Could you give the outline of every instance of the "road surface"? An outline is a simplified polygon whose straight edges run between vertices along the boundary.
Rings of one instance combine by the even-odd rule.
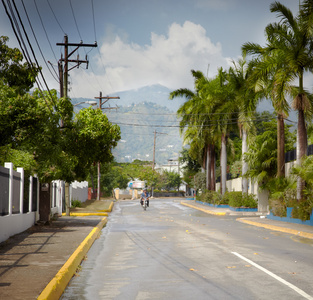
[[[135,300],[150,299],[279,299],[313,299],[313,241],[241,223],[231,216],[215,216],[183,206],[179,202],[172,199],[155,199],[150,201],[150,207],[144,212],[137,201],[120,201],[115,203],[114,210],[110,215],[107,225],[88,253],[88,257],[82,264],[81,271],[71,281],[61,299],[86,299],[91,300],[102,299]]]

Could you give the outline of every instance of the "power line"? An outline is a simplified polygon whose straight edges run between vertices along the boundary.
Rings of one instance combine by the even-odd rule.
[[[55,77],[50,68],[44,56],[40,46],[39,44],[36,36],[31,23],[25,6],[24,3],[24,1],[22,0],[22,3],[26,16],[31,29],[37,45],[38,47],[44,62],[45,62],[46,65],[53,78],[58,82],[60,81]]]
[[[37,6],[36,1],[37,0],[34,0],[34,4],[38,15],[42,26],[46,36],[48,42],[50,46],[50,48],[54,56],[56,63],[57,61],[57,59],[55,53],[53,49],[49,38],[43,22],[41,16],[41,15]]]
[[[122,123],[114,123],[111,121],[112,124],[119,125],[131,126],[138,127],[156,127],[173,128],[192,127],[211,127],[218,124],[222,123],[222,125],[231,125],[238,124],[238,122],[226,122],[228,123],[222,122],[213,122],[209,124],[199,125],[193,124],[189,124],[185,126],[175,125],[168,125],[150,124],[140,124]],[[268,119],[251,120],[247,121],[242,121],[239,123],[250,123],[263,121],[267,121],[270,119],[266,118]]]
[[[14,12],[9,0],[7,0],[8,7],[7,7],[4,1],[5,0],[2,0],[3,5],[5,9],[7,15],[10,21],[11,25],[11,26],[19,44],[19,45],[29,67],[35,78],[35,81],[41,94],[45,101],[47,106],[51,113],[52,113],[52,111],[48,104],[46,99],[41,89],[40,88],[41,83],[37,81],[36,75],[36,71],[35,73],[34,67],[29,56],[29,54],[21,33],[20,30],[19,25],[14,14]],[[8,10],[8,8],[9,7],[11,14],[11,16]],[[17,32],[18,30],[19,34]],[[24,44],[24,49],[23,47]]]
[[[95,37],[95,41],[97,41],[96,30],[95,19],[94,8],[94,4],[93,0],[91,0],[92,9],[93,23]]]
[[[53,14],[56,21],[64,35],[66,35],[66,34],[57,18],[55,14],[49,1],[50,0],[47,0],[49,6],[52,13]]]
[[[38,69],[41,76],[48,91],[51,98],[51,102],[55,105],[55,103],[50,91],[50,90],[44,77],[39,64],[36,57],[35,53],[31,44],[27,33],[25,29],[24,25],[22,21],[14,0],[13,0],[13,4],[18,17],[20,23],[23,29],[23,31],[29,45],[31,51],[36,63]],[[28,49],[27,48],[24,42],[23,43],[24,45],[26,49]],[[22,38],[22,35],[21,36]],[[31,59],[30,60],[31,62]]]
[[[82,40],[83,40],[78,27],[76,19],[73,8],[71,0],[69,0],[70,5],[72,13],[76,27],[77,30],[80,38],[82,42]]]

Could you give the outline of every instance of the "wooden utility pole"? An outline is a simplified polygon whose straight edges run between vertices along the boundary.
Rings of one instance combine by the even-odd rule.
[[[101,178],[101,166],[100,162],[98,162],[97,167],[97,200],[100,200],[101,186],[100,180]],[[99,99],[99,104],[98,109],[105,109],[107,108],[102,108],[102,105],[108,101],[108,100],[113,99],[120,99],[120,97],[111,97],[107,96],[103,97],[102,94],[101,90],[100,93],[99,97],[94,97],[95,99]],[[106,101],[102,102],[102,99],[106,99]]]
[[[58,63],[59,70],[60,90],[60,97],[63,97],[68,98],[68,72],[74,68],[76,67],[78,68],[80,64],[85,63],[86,63],[88,69],[88,62],[87,57],[86,55],[86,60],[79,60],[78,56],[76,60],[71,60],[69,59],[72,54],[80,47],[97,47],[97,43],[93,44],[84,44],[83,42],[79,43],[68,43],[68,37],[66,34],[64,37],[64,43],[58,43],[55,45],[60,46],[64,46],[64,59],[61,55],[61,58]],[[70,200],[67,196],[65,200],[66,204],[66,216],[70,216]],[[68,67],[68,63],[70,62],[74,62],[78,64],[76,65],[70,69]],[[68,53],[68,48],[69,46],[76,47],[72,52]],[[66,193],[68,193],[69,185],[69,183],[65,183],[65,189],[67,190]],[[61,129],[63,126],[63,122],[61,119]],[[63,66],[63,61],[64,63],[64,69]]]
[[[64,43],[58,43],[55,45],[60,46],[64,46],[64,59],[62,56],[59,62],[59,72],[63,73],[62,80],[63,78],[63,89],[60,89],[60,96],[62,93],[65,98],[69,97],[68,96],[68,72],[74,68],[79,67],[81,63],[86,63],[88,69],[88,64],[87,55],[85,60],[80,60],[79,57],[78,58],[73,60],[69,59],[73,53],[74,54],[77,51],[79,47],[97,47],[97,43],[91,44],[84,44],[83,42],[79,43],[68,43],[68,37],[66,34],[64,37]],[[75,66],[70,69],[68,69],[68,63],[71,62],[77,63]],[[76,47],[72,52],[68,53],[68,48],[69,46],[74,47]],[[62,62],[64,62],[64,70],[63,67]],[[62,90],[63,90],[63,94],[61,91]],[[60,80],[61,82],[61,78],[60,76]]]
[[[154,140],[153,155],[153,163],[152,168],[154,171],[155,167],[155,156],[156,140],[156,134],[163,134],[167,135],[167,133],[157,132],[155,129],[154,134]]]
[[[154,140],[153,155],[153,164],[152,169],[154,172],[155,164],[155,154],[156,140],[156,129],[154,132]]]

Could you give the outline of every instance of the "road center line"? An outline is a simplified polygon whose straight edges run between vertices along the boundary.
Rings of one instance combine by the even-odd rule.
[[[309,295],[302,290],[287,281],[276,275],[270,271],[259,265],[255,263],[249,259],[243,256],[236,252],[230,252],[233,254],[252,265],[260,270],[274,278],[284,284],[298,293],[305,298],[311,300],[313,300],[313,297]]]

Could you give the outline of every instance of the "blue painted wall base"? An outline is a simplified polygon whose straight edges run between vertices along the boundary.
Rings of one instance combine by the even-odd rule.
[[[298,224],[305,225],[313,226],[313,219],[312,215],[313,213],[313,209],[311,215],[310,220],[303,221],[300,219],[292,218],[292,212],[293,208],[291,207],[287,207],[287,217],[282,217],[274,216],[272,212],[268,215],[267,216],[268,219],[280,221],[294,223]]]
[[[257,208],[248,208],[236,207],[232,207],[228,205],[215,205],[210,203],[204,202],[197,200],[196,201],[196,202],[201,204],[213,207],[220,208],[228,208],[233,211],[238,211],[253,212],[257,212]]]

